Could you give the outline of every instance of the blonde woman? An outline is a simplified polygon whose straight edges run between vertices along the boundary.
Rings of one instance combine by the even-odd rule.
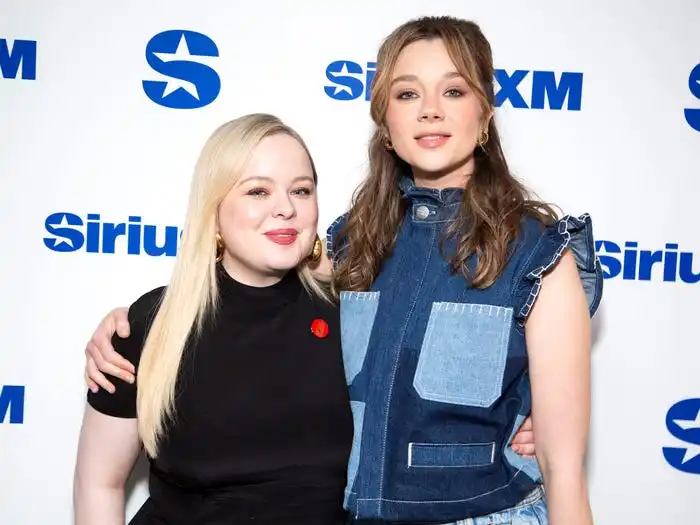
[[[169,285],[144,294],[129,307],[130,336],[112,341],[120,353],[137,365],[135,384],[121,383],[114,396],[104,391],[89,392],[78,448],[74,490],[75,516],[77,525],[115,525],[124,523],[124,485],[142,446],[150,461],[149,497],[130,525],[225,524],[232,523],[330,525],[343,523],[342,496],[352,436],[352,421],[341,356],[338,311],[327,296],[326,286],[313,279],[310,266],[320,262],[322,249],[317,234],[316,172],[307,148],[296,133],[273,116],[258,114],[239,118],[218,128],[204,145],[193,179],[182,244]]]

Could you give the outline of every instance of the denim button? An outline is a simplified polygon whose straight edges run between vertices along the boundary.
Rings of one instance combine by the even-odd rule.
[[[427,218],[428,217],[430,212],[427,206],[422,205],[417,208],[415,213],[417,218],[422,220]]]

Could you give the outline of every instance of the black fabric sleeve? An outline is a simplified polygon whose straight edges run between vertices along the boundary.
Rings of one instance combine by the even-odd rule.
[[[126,338],[121,338],[115,333],[111,341],[115,351],[132,363],[136,369],[136,377],[138,377],[138,370],[141,354],[148,330],[157,312],[165,287],[159,287],[143,295],[129,307],[128,317],[130,328],[130,335]],[[88,390],[87,401],[94,409],[106,415],[128,419],[136,418],[136,398],[137,388],[136,383],[130,384],[117,377],[109,376],[109,380],[115,385],[115,393],[111,394],[101,387],[96,394]]]

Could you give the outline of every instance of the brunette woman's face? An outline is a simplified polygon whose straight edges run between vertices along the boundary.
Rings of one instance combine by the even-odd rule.
[[[389,99],[385,120],[389,136],[396,154],[411,166],[414,178],[418,185],[437,188],[454,187],[463,187],[474,168],[474,152],[482,126],[482,111],[479,101],[453,63],[442,40],[437,38],[429,40],[420,40],[406,46],[401,52],[390,80]]]

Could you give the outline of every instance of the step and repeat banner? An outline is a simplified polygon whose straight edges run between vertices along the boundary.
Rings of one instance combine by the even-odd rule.
[[[496,64],[497,118],[512,171],[541,197],[570,214],[592,214],[597,249],[606,277],[603,304],[594,322],[593,415],[589,460],[590,494],[597,524],[700,523],[700,352],[697,345],[700,304],[700,241],[696,216],[700,179],[700,4],[696,0],[559,2],[554,0],[481,2],[430,0],[319,2],[312,0],[254,2],[182,1],[0,0],[0,207],[2,256],[0,260],[0,524],[5,525],[72,524],[72,477],[85,396],[84,347],[97,323],[113,307],[129,304],[144,292],[166,283],[176,254],[193,166],[206,137],[222,122],[249,112],[274,112],[306,138],[320,173],[321,231],[346,209],[352,192],[364,174],[370,129],[369,102],[378,44],[393,28],[416,15],[449,14],[477,21],[492,44]],[[130,517],[147,495],[143,461],[130,479],[127,510]]]

